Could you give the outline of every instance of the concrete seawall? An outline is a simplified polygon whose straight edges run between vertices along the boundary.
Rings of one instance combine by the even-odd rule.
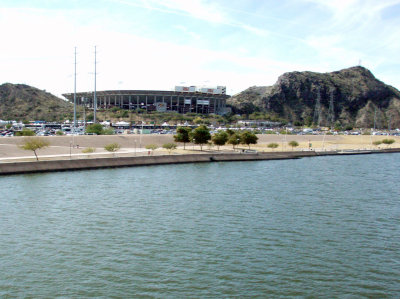
[[[278,152],[260,153],[209,153],[199,154],[177,155],[149,156],[109,158],[68,160],[25,162],[4,163],[0,164],[0,175],[61,171],[65,171],[91,169],[119,167],[173,164],[192,163],[239,161],[274,160],[281,159],[295,159],[305,157],[309,157],[346,154],[358,154],[387,153],[400,152],[400,149],[386,149],[388,150],[356,152],[348,152],[342,153],[334,151],[319,152],[309,151]]]

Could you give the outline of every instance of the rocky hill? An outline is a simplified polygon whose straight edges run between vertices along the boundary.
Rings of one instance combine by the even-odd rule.
[[[45,91],[23,84],[14,84],[6,83],[1,85],[0,86],[0,119],[7,120],[34,120],[57,121],[67,118],[71,118],[73,111],[73,105]]]
[[[251,87],[229,99],[227,103],[232,106],[234,112],[249,114],[257,111],[264,112],[274,117],[278,117],[297,124],[313,124],[327,126],[334,124],[350,125],[358,127],[372,127],[374,123],[381,128],[386,127],[390,124],[391,128],[400,127],[400,91],[376,79],[370,71],[363,67],[358,66],[329,73],[303,72],[292,72],[281,75],[273,86],[257,87]]]

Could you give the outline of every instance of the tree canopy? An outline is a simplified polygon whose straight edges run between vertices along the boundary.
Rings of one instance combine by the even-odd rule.
[[[196,144],[200,145],[201,151],[203,144],[209,143],[207,142],[211,139],[211,135],[209,129],[204,125],[202,125],[191,131],[190,136],[191,141]]]
[[[300,146],[299,145],[299,143],[298,142],[293,140],[294,141],[290,141],[289,144],[292,148],[293,151],[294,147]]]
[[[95,134],[100,135],[103,133],[103,126],[101,124],[95,123],[97,124],[91,124],[86,127],[86,133],[91,133]]]
[[[190,132],[193,130],[189,127],[178,127],[177,129],[177,133],[178,134],[174,135],[174,140],[175,142],[179,142],[184,144],[184,150],[185,148],[185,144],[189,142],[190,142]]]
[[[14,134],[17,136],[34,136],[36,135],[35,132],[29,129],[25,128],[22,129],[22,130],[18,132],[18,131]]]
[[[227,133],[224,131],[220,131],[216,133],[212,136],[212,142],[216,145],[217,145],[219,151],[219,147],[225,145],[228,140],[228,133]]]
[[[174,143],[165,143],[167,144],[163,144],[162,148],[163,146],[163,148],[168,150],[170,155],[171,153],[171,151],[177,148],[177,145]]]
[[[24,139],[23,144],[19,146],[21,147],[19,148],[26,150],[30,150],[34,152],[37,161],[39,160],[36,151],[38,150],[49,146],[50,144],[48,141],[41,138],[35,137],[37,138],[28,138]]]
[[[158,147],[158,145],[154,144],[149,144],[145,146],[145,148],[152,151],[151,153],[153,154],[153,153]],[[150,152],[149,153],[150,155]]]
[[[227,143],[232,145],[233,147],[234,150],[235,148],[235,146],[240,144],[240,135],[236,132],[233,131],[233,133],[229,135]]]
[[[249,145],[248,146],[250,150],[250,144],[257,144],[258,138],[253,132],[248,131],[244,131],[244,132],[240,134],[240,142],[243,144]]]

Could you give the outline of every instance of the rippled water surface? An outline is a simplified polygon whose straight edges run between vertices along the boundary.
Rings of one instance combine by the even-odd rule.
[[[321,157],[296,160],[173,165],[12,176],[0,178],[0,297],[101,297],[105,298],[152,297],[164,298],[201,297],[338,297],[357,298],[361,297],[400,298],[400,154],[384,154],[379,155]]]

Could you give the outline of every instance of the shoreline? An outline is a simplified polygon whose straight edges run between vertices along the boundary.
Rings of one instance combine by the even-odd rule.
[[[159,165],[194,163],[227,162],[244,161],[276,160],[289,159],[297,159],[307,157],[334,156],[335,155],[356,155],[394,153],[400,153],[400,148],[388,148],[390,149],[372,150],[356,150],[334,151],[300,151],[244,153],[225,153],[207,152],[195,154],[156,155],[152,156],[116,157],[78,159],[64,160],[55,160],[28,162],[9,162],[0,164],[0,176],[33,173],[55,172],[62,171],[71,171],[108,168],[145,166]]]

